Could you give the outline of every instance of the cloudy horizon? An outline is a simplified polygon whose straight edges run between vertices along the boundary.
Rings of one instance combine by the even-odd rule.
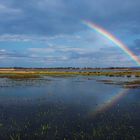
[[[72,1],[64,0],[31,0],[27,2],[26,1],[12,0],[0,0],[0,67],[134,67],[138,66],[134,61],[115,44],[98,33],[84,25],[82,21],[87,20],[95,23],[99,25],[115,36],[120,40],[136,55],[140,58],[140,27],[139,29],[140,21],[139,15],[140,11],[140,0],[124,0],[123,2],[120,0],[81,0],[70,0]]]

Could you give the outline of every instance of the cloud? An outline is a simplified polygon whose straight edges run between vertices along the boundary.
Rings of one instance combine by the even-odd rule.
[[[64,53],[71,52],[85,53],[86,51],[86,49],[82,48],[79,47],[79,48],[64,46],[50,46],[52,47],[40,48],[29,48],[28,50],[32,52],[30,53],[48,53],[55,52],[53,53],[58,52]]]
[[[0,4],[0,12],[1,16],[3,14],[17,14],[21,12],[21,10],[19,9],[11,8],[4,5]]]
[[[65,56],[56,56],[48,55],[42,56],[37,53],[28,53],[27,51],[25,52],[19,52],[21,53],[14,51],[9,51],[2,49],[0,51],[0,59],[10,60],[12,61],[14,60],[15,62],[20,60],[21,62],[21,60],[26,61],[24,60],[29,61],[47,62],[51,62],[66,61],[67,59],[67,57]]]
[[[4,49],[2,49],[1,48],[0,53],[1,58],[9,59],[10,58],[26,58],[29,56],[27,54],[23,52],[24,53],[19,52],[21,53],[17,53],[16,51],[8,51]]]
[[[116,48],[115,47],[111,49],[110,48],[106,48],[93,51],[88,50],[90,49],[84,48],[78,48],[59,46],[54,46],[56,47],[44,48],[28,48],[25,52],[25,50],[21,52],[7,50],[1,49],[0,52],[0,57],[1,65],[5,65],[7,61],[9,64],[14,62],[14,66],[26,66],[35,67],[50,66],[54,67],[59,66],[73,66],[86,67],[84,66],[93,67],[101,67],[120,66],[134,66],[134,62],[125,54],[120,50],[116,50]],[[20,63],[23,62],[22,64]]]
[[[58,59],[55,57],[57,54],[57,57],[64,56],[65,58],[65,60],[69,61],[69,64],[75,64],[83,66],[85,65],[92,66],[111,66],[111,65],[115,66],[119,66],[131,64],[132,66],[134,63],[132,59],[126,54],[122,51],[115,47],[109,48],[111,47],[103,47],[97,50],[96,48],[80,48],[82,47],[76,48],[68,46],[52,46],[54,47],[38,48],[29,48],[30,53],[34,54],[38,54],[39,55],[43,57],[41,58],[48,56],[46,55],[50,55],[56,62],[59,61],[63,62],[63,59]],[[65,65],[66,65],[66,63],[62,63]]]
[[[0,49],[0,56],[9,62],[9,63],[14,61],[16,65],[21,65],[20,61],[34,66],[37,62],[39,66],[43,66],[47,63],[52,66],[61,65],[76,65],[82,66],[86,65],[93,66],[99,66],[132,65],[134,64],[132,60],[115,46],[114,44],[82,24],[81,20],[88,20],[96,23],[100,25],[109,31],[123,40],[129,46],[132,51],[139,55],[139,40],[135,40],[137,39],[140,33],[139,24],[140,26],[140,20],[139,16],[140,10],[140,0],[135,0],[135,2],[131,0],[124,0],[122,3],[122,0],[80,0],[72,0],[68,1],[64,0],[32,0],[28,1],[10,0],[0,0],[0,47],[5,49]],[[133,36],[133,39],[130,38]]]
[[[140,53],[140,39],[136,39],[132,42],[134,43],[130,46],[131,51],[132,50],[138,57]]]
[[[7,27],[9,25],[10,27],[10,21],[11,23],[11,27],[13,23],[13,20],[18,20],[23,14],[22,10],[17,8],[9,7],[6,5],[0,4],[0,22],[1,28],[3,26],[4,27],[7,23]],[[3,33],[7,30],[0,28],[0,35],[2,31]]]
[[[103,0],[76,0],[78,1],[73,0],[69,1],[61,0],[38,0],[40,1],[32,0],[28,1],[30,2],[16,0],[10,1],[12,0],[1,0],[0,11],[2,11],[0,15],[4,17],[6,12],[10,13],[14,15],[15,13],[14,19],[9,19],[8,21],[4,19],[0,19],[1,27],[0,34],[26,34],[47,35],[68,34],[78,32],[85,29],[80,20],[87,20],[94,21],[100,24],[109,29],[121,30],[128,26],[128,23],[131,23],[126,30],[134,29],[130,27],[134,24],[139,25],[140,21],[139,16],[140,8],[139,10],[140,4],[139,0],[135,0],[135,2],[131,0],[124,0],[123,2],[120,0],[107,0],[109,1]],[[137,28],[140,26],[134,26]],[[22,14],[17,14],[22,12]]]
[[[44,42],[51,41],[59,39],[67,39],[68,41],[79,40],[80,38],[80,36],[78,35],[63,35],[63,34],[51,36],[45,36],[47,35],[43,36],[35,35],[31,35],[21,34],[23,35],[19,34],[2,34],[4,35],[0,35],[0,39],[1,43],[3,41],[18,42],[37,42],[35,41]]]
[[[0,49],[0,53],[2,53],[6,51],[5,49]]]
[[[134,40],[134,42],[135,46],[139,47],[140,45],[140,39],[138,39]]]

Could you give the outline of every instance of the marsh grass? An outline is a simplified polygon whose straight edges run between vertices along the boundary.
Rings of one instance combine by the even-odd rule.
[[[36,105],[20,106],[12,106],[0,108],[2,112],[6,115],[2,115],[7,118],[7,119],[2,126],[0,135],[0,139],[4,138],[12,140],[40,140],[52,140],[56,139],[61,140],[80,140],[107,139],[112,140],[112,139],[116,140],[121,139],[130,139],[137,140],[139,136],[139,131],[135,125],[134,116],[139,116],[139,111],[140,104],[133,104],[133,110],[129,111],[131,105],[128,104],[127,108],[125,106],[120,109],[121,104],[120,102],[120,106],[116,106],[106,112],[101,113],[96,117],[92,118],[85,118],[86,108],[81,108],[81,106],[72,105],[68,105],[61,103],[51,104],[41,103]],[[138,119],[137,121],[139,121],[139,117]],[[10,123],[10,128],[9,126]]]
[[[0,73],[0,78],[3,78],[14,79],[12,80],[17,79],[17,80],[20,79],[30,79],[39,78],[40,76],[39,75],[27,74],[3,74],[1,75]]]
[[[99,114],[95,117],[91,116],[87,117],[88,112],[87,108],[83,105],[82,101],[77,104],[66,104],[62,102],[51,103],[41,98],[36,104],[29,104],[33,101],[28,99],[28,105],[22,104],[24,105],[16,104],[18,105],[8,106],[0,105],[0,113],[1,111],[0,120],[0,140],[9,140],[7,139],[14,140],[89,140],[98,139],[119,140],[123,140],[128,139],[135,140],[139,139],[140,135],[138,123],[139,123],[140,119],[139,120],[140,113],[139,111],[140,105],[139,101],[136,100],[133,104],[128,102],[128,104],[124,99],[124,104],[119,101],[119,106],[117,105],[114,106],[107,111]],[[57,76],[66,77],[79,75],[88,76],[92,75],[93,76],[100,76],[105,75],[110,77],[117,76],[129,77],[129,75],[135,75],[135,76],[139,74],[139,72],[131,72],[133,73],[127,72],[94,72],[38,72],[34,73],[12,73],[4,74],[6,73],[1,74],[2,78],[6,78],[13,79],[11,81],[17,79],[22,79],[20,80],[36,78],[47,75],[48,76]],[[140,84],[140,81],[133,81],[125,84]],[[111,84],[113,81],[103,80],[101,81],[106,83]]]
[[[130,76],[140,77],[140,71],[126,71],[116,72],[112,70],[113,71],[105,72],[104,71],[100,72],[73,72],[67,71],[69,72],[59,71],[26,71],[28,72],[24,71],[0,71],[0,78],[18,79],[24,79],[39,78],[41,76],[45,76],[43,75],[50,76],[63,77],[74,76],[78,75],[87,76],[101,76],[118,77],[132,77]]]
[[[10,135],[10,139],[13,140],[21,140],[20,135],[21,134],[16,133],[18,134],[14,134]]]
[[[126,88],[140,88],[140,80],[133,80],[135,81],[130,81],[124,82],[123,86]]]

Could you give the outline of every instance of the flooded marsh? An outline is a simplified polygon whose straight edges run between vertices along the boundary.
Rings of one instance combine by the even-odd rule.
[[[140,139],[140,125],[139,127],[140,119],[140,93],[140,88],[125,88],[120,84],[110,84],[111,80],[117,82],[125,82],[137,80],[140,80],[139,77],[127,77],[123,78],[119,77],[112,77],[114,78],[103,76],[82,76],[78,75],[72,76],[47,76],[45,75],[40,77],[35,78],[23,79],[0,78],[0,140],[40,140],[44,139],[55,140],[85,140],[100,139],[111,140],[113,139],[118,140],[122,140],[129,139],[136,140]]]

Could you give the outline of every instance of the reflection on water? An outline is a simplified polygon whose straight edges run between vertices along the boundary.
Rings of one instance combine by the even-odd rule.
[[[102,83],[97,81],[99,79],[108,79],[105,77],[95,77],[77,76],[75,77],[43,77],[39,79],[33,80],[16,80],[0,79],[0,110],[1,114],[0,119],[0,139],[15,138],[19,137],[22,139],[61,139],[91,139],[95,138],[98,139],[102,138],[107,139],[123,139],[127,138],[134,139],[138,139],[140,136],[139,132],[140,128],[138,124],[140,121],[139,117],[140,115],[139,106],[140,108],[140,89],[132,89],[130,90],[121,88],[121,86],[117,85],[110,85]]]

